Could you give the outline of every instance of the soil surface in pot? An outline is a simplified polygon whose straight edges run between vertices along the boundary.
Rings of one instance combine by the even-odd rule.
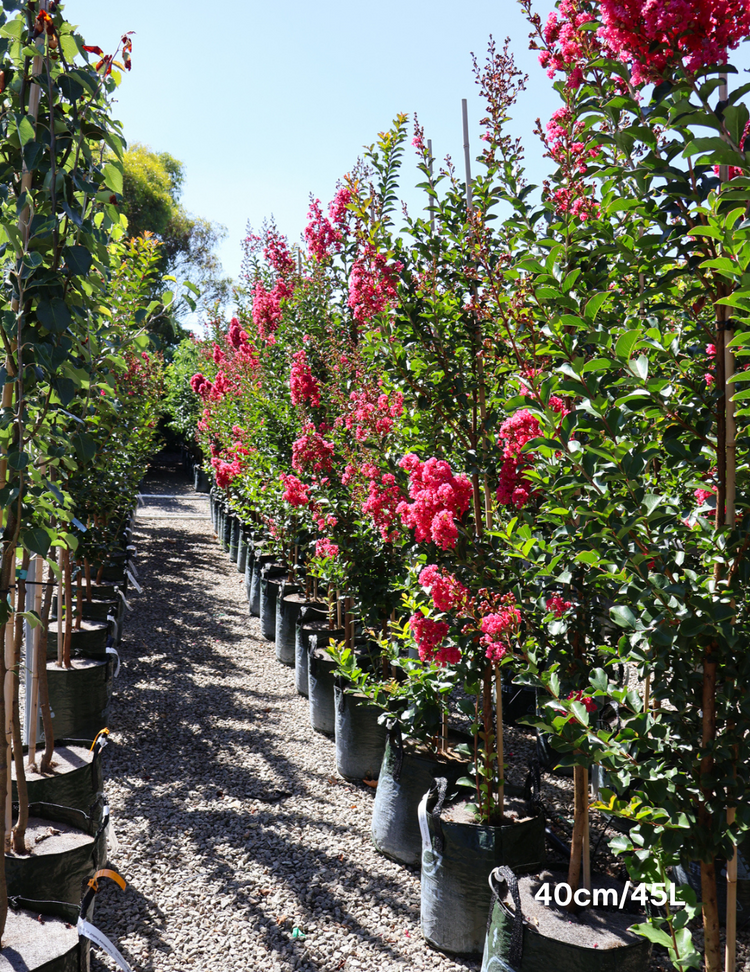
[[[26,844],[28,852],[25,856],[8,852],[5,856],[19,858],[31,856],[36,857],[54,854],[59,854],[89,844],[94,845],[94,837],[89,835],[78,829],[61,822],[55,822],[35,817],[29,817],[26,833]]]
[[[95,754],[84,746],[61,746],[55,748],[52,762],[53,766],[50,772],[43,773],[30,770],[25,760],[25,774],[27,781],[33,781],[55,777],[71,772],[92,763]],[[39,765],[44,751],[44,745],[37,746],[37,766]],[[16,779],[15,762],[11,762],[12,780]]]
[[[627,931],[629,927],[638,921],[637,914],[608,906],[587,907],[574,914],[554,903],[554,889],[557,883],[567,883],[567,873],[545,871],[538,875],[527,875],[518,879],[523,914],[526,922],[547,938],[583,947],[602,949],[611,949],[643,942],[642,937]],[[603,875],[592,875],[592,889],[614,889],[618,895],[618,902],[624,888],[620,882]],[[551,902],[549,906],[534,896],[545,883],[550,888]],[[510,893],[507,892],[503,902],[511,912],[515,910]]]
[[[456,823],[480,824],[471,798],[459,800],[446,808],[442,814],[442,819],[447,822]],[[529,813],[529,803],[525,799],[506,795],[504,802],[504,815],[501,826],[524,822],[533,818]]]
[[[40,916],[30,911],[23,910],[15,911],[11,909],[8,913],[6,928],[3,937],[3,947],[0,953],[0,972],[16,972],[23,969],[37,969],[70,951],[78,941],[78,934],[75,926],[59,918]]]

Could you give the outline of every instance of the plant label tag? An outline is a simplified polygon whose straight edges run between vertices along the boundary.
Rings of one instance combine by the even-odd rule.
[[[96,927],[79,917],[77,924],[77,930],[79,935],[87,938],[110,956],[117,964],[123,972],[132,972],[131,968],[119,951]]]
[[[425,793],[418,807],[418,818],[420,830],[422,838],[422,848],[423,854],[432,850],[432,846],[427,815],[427,804],[429,793]]]
[[[106,655],[113,655],[115,658],[116,666],[114,674],[114,678],[119,675],[120,665],[120,661],[119,654],[114,647],[108,645],[106,648]]]
[[[142,593],[142,587],[138,582],[129,568],[125,571],[129,580],[133,585],[136,589],[138,593]]]
[[[137,568],[135,563],[131,561],[129,565],[128,570],[132,573],[135,578],[139,579],[140,576]]]
[[[128,611],[132,611],[132,607],[127,600],[122,590],[118,587],[118,592],[123,601],[125,606]]]

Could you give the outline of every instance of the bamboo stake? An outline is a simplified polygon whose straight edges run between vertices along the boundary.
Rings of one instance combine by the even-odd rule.
[[[428,138],[427,144],[429,159],[429,171],[430,183],[432,183],[433,173],[433,161],[432,140]],[[435,206],[434,199],[431,199],[430,206],[430,217],[431,233],[434,234],[435,230]]]
[[[340,589],[336,589],[335,593],[336,603],[336,612],[337,628],[341,630],[342,624],[342,605],[340,593]]]
[[[584,807],[587,803],[588,795],[585,788],[585,767],[575,764],[573,773],[574,783],[574,825],[571,843],[571,854],[568,875],[568,883],[573,893],[581,886],[581,869],[583,854],[585,819]],[[577,907],[572,898],[567,910],[575,911]]]
[[[84,558],[84,566],[86,586],[86,598],[88,602],[92,602],[92,591],[91,568],[88,558]]]

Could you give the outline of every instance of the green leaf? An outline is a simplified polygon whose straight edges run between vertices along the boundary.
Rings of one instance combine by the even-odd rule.
[[[634,329],[626,332],[619,337],[615,346],[615,356],[626,360],[630,358],[632,351],[642,334],[642,329]]]
[[[642,936],[654,943],[661,945],[666,948],[672,947],[672,941],[671,937],[668,933],[648,922],[631,926],[629,930],[634,933]]]
[[[80,276],[85,276],[89,273],[92,263],[92,255],[86,247],[79,245],[69,246],[64,248],[64,256],[66,265],[72,274]]]
[[[122,166],[114,163],[108,163],[104,168],[103,172],[105,185],[116,194],[122,194],[123,190],[123,177]]]
[[[20,537],[21,542],[24,547],[32,552],[45,557],[50,547],[50,536],[44,528],[37,527],[28,529],[22,531]]]
[[[614,605],[610,610],[610,617],[619,627],[636,629],[637,624],[637,620],[630,607],[623,605]]]
[[[33,141],[35,137],[35,128],[28,116],[24,115],[19,118],[19,116],[15,116],[16,123],[19,139],[23,147],[29,142]]]
[[[42,325],[48,330],[54,333],[62,333],[71,325],[71,318],[70,313],[65,303],[61,298],[56,297],[49,300],[40,300],[37,305],[36,310],[37,318]]]

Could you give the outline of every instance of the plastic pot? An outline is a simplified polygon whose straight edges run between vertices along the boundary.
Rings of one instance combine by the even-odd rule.
[[[494,868],[507,864],[520,874],[539,871],[545,859],[545,817],[538,803],[527,805],[530,819],[501,826],[492,826],[444,820],[447,779],[437,779],[419,803],[418,818],[422,840],[421,891],[421,924],[424,937],[432,945],[442,951],[465,956],[482,953],[491,896],[487,879]],[[523,790],[506,785],[506,796],[523,796]]]
[[[278,593],[276,603],[275,637],[276,657],[278,661],[290,667],[295,667],[295,629],[296,622],[303,608],[307,605],[304,594],[300,594],[301,589],[299,584],[283,581]]]
[[[239,540],[242,528],[239,520],[237,516],[232,516],[228,551],[230,560],[236,564],[237,562],[239,550]]]
[[[421,839],[417,813],[420,801],[438,777],[447,778],[451,787],[459,777],[467,773],[467,761],[454,758],[439,760],[427,754],[417,751],[412,741],[403,742],[398,724],[387,729],[385,749],[376,788],[371,827],[371,839],[377,850],[393,860],[413,866],[419,865],[421,857]]]
[[[254,558],[250,585],[249,608],[250,614],[259,618],[260,614],[261,578],[262,569],[268,564],[273,563],[274,559],[273,555],[261,555]]]
[[[262,637],[269,641],[275,641],[276,619],[276,604],[280,588],[284,581],[287,571],[286,567],[280,564],[272,562],[264,566],[261,572],[259,604],[259,611]]]
[[[239,531],[238,538],[237,568],[237,572],[244,575],[246,567],[248,549],[246,533],[244,527],[241,526]]]
[[[332,737],[335,733],[334,680],[334,672],[338,663],[328,655],[326,649],[330,641],[338,641],[344,638],[344,629],[330,629],[323,633],[319,632],[310,635],[308,651],[308,691],[310,718],[312,729]]]
[[[3,938],[4,946],[0,951],[0,967],[27,972],[90,972],[90,940],[78,934],[77,925],[80,909],[76,905],[58,901],[40,901],[22,897],[15,897],[9,901],[8,917]],[[82,916],[90,921],[93,904],[93,900]]]
[[[103,788],[103,781],[101,751],[107,743],[101,735],[93,747],[90,739],[64,739],[56,740],[53,759],[56,764],[52,771],[44,775],[32,774],[25,768],[29,803],[48,803],[87,811]],[[17,801],[17,790],[13,765],[13,799]],[[44,743],[36,745],[39,759],[44,750]],[[29,747],[24,747],[25,757]]]
[[[122,600],[118,592],[120,585],[103,583],[100,584],[92,583],[91,587],[92,597],[93,601],[118,601],[122,604]]]
[[[255,559],[254,549],[248,539],[244,576],[244,584],[246,596],[248,603],[248,613],[250,613],[250,606],[252,579]]]
[[[106,658],[106,647],[110,629],[109,622],[82,620],[80,629],[71,631],[71,658],[92,658],[101,660]],[[57,623],[49,625],[47,648],[47,659],[57,659]]]
[[[388,730],[386,725],[378,721],[383,713],[382,709],[368,702],[366,698],[348,691],[344,686],[334,685],[336,757],[337,771],[343,777],[350,780],[377,779],[383,759]]]
[[[598,972],[644,972],[649,968],[652,946],[648,940],[633,935],[634,942],[617,947],[597,948],[556,939],[543,934],[524,918],[521,898],[515,876],[509,868],[501,867],[492,871],[488,880],[491,898],[481,972]],[[503,901],[505,885],[509,888],[515,907],[511,910]]]
[[[58,851],[51,843],[45,848],[45,840],[35,846],[36,853],[18,856],[5,853],[6,876],[9,896],[19,895],[39,900],[58,900],[74,904],[80,901],[82,884],[107,860],[106,827],[110,810],[102,798],[89,814],[76,809],[45,803],[29,804],[29,816],[77,835],[75,845]]]
[[[207,474],[199,464],[194,467],[194,488],[197,493],[208,493],[210,489],[210,483]]]
[[[228,507],[225,506],[222,521],[222,528],[220,536],[223,548],[225,552],[229,552],[234,517]]]
[[[318,607],[314,604],[304,608],[300,613],[295,623],[295,686],[298,693],[306,697],[309,695],[308,660],[309,639],[312,634],[327,627],[327,609],[321,603]]]
[[[109,658],[104,661],[85,659],[73,659],[71,669],[59,668],[56,662],[47,662],[47,674],[51,709],[54,715],[53,725],[56,738],[93,738],[107,723],[112,686],[114,662]]]

